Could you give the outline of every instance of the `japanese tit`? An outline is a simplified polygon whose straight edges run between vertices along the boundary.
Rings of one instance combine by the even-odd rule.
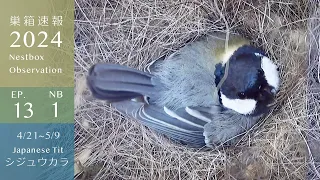
[[[229,145],[235,143],[232,139],[250,128],[262,117],[268,112],[278,90],[280,82],[278,68],[267,56],[265,52],[252,46],[248,40],[238,35],[230,35],[226,50],[226,35],[222,33],[213,33],[188,44],[169,56],[160,58],[152,62],[146,67],[144,72],[124,66],[111,64],[96,64],[90,68],[87,79],[88,85],[94,97],[109,101],[113,107],[122,113],[138,120],[146,126],[172,139],[193,147],[199,147],[206,146],[211,147],[223,144],[227,141]]]

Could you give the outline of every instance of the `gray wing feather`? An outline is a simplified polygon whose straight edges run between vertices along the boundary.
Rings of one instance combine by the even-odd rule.
[[[87,78],[88,85],[92,93],[96,98],[101,99],[107,100],[111,102],[131,99],[140,96],[147,96],[151,97],[155,95],[157,91],[154,86],[154,82],[152,81],[153,75],[131,68],[119,65],[111,64],[97,64],[90,68],[89,74]]]
[[[229,145],[233,145],[236,141],[236,137],[248,130],[260,120],[262,116],[247,116],[239,114],[232,110],[226,109],[219,113],[215,114],[211,122],[206,124],[204,127],[204,131],[203,135],[205,136],[205,141],[207,146],[211,147],[223,144],[227,142]]]
[[[144,71],[149,73],[151,74],[156,71],[157,68],[159,63],[162,63],[166,58],[165,54],[164,56],[162,56],[159,58],[150,62],[151,63],[148,63],[144,69]]]
[[[172,139],[194,147],[201,147],[205,146],[212,147],[228,143],[226,144],[233,145],[236,141],[235,137],[248,130],[261,119],[261,116],[245,116],[237,113],[231,110],[225,109],[222,110],[220,106],[208,108],[200,107],[188,107],[193,110],[191,114],[189,110],[183,109],[179,109],[175,111],[169,110],[153,105],[145,104],[144,102],[128,101],[114,102],[112,104],[117,110],[127,115],[140,121],[144,125]],[[194,114],[200,114],[206,120],[203,120]],[[206,119],[212,119],[208,123]],[[173,111],[175,115],[172,114]]]
[[[203,134],[203,130],[205,122],[198,120],[198,121],[192,116],[187,113],[183,113],[183,110],[179,110],[177,114],[179,118],[183,118],[183,120],[173,117],[170,113],[169,115],[164,109],[154,105],[149,105],[142,102],[130,101],[123,101],[112,103],[112,106],[119,111],[125,114],[138,120],[143,124],[148,127],[174,140],[190,145],[194,147],[200,147],[205,146],[205,143]]]

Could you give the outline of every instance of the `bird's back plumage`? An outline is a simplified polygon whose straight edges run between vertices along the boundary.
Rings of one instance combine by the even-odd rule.
[[[164,106],[160,106],[151,100],[157,98],[156,92],[159,90],[160,84],[153,80],[154,76],[150,74],[141,72],[131,68],[123,66],[110,64],[96,64],[93,70],[90,70],[90,74],[88,77],[88,83],[91,91],[96,98],[107,100],[120,112],[138,120],[143,124],[150,128],[175,140],[182,142],[188,142],[188,144],[196,147],[205,146],[203,131],[204,126],[210,117],[206,117],[207,119],[203,120],[193,116],[188,113],[185,108],[181,108],[172,110]],[[140,98],[143,96],[147,98]]]
[[[218,92],[216,86],[216,67],[224,63],[223,54],[227,54],[237,48],[248,43],[245,39],[239,36],[233,35],[230,36],[231,39],[229,49],[225,51],[225,34],[219,33],[212,34],[202,37],[196,41],[188,44],[177,51],[164,60],[156,61],[151,73],[156,75],[156,77],[160,79],[162,88],[159,92],[159,98],[155,100],[158,105],[175,109],[190,106],[199,106],[208,107],[219,104]],[[204,83],[207,88],[203,88]]]

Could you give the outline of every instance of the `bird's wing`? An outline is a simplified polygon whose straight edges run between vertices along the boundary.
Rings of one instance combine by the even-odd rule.
[[[238,137],[243,133],[247,131],[255,125],[263,116],[264,115],[254,116],[248,116],[237,113],[234,111],[229,109],[225,109],[219,113],[214,115],[211,122],[207,123],[204,127],[204,131],[203,135],[205,136],[205,142],[208,147],[211,147],[226,143],[230,145],[233,145],[240,139],[236,137]]]
[[[157,59],[150,62],[145,66],[144,71],[149,73],[151,74],[156,71],[158,64],[162,62],[166,59],[166,56],[164,55],[162,56]]]
[[[165,107],[162,108],[155,105],[150,104],[146,104],[143,102],[132,101],[128,100],[129,101],[124,101],[112,103],[112,106],[116,108],[120,112],[140,121],[144,125],[172,139],[194,147],[200,147],[205,146],[205,138],[203,134],[205,125],[210,122],[210,118],[207,114],[189,107],[179,109],[174,111],[169,109]]]
[[[174,111],[167,108],[166,107],[162,108],[155,105],[146,104],[143,102],[133,101],[127,100],[129,101],[124,101],[112,103],[112,106],[124,114],[140,121],[144,125],[172,139],[193,147],[204,147],[202,146],[213,147],[224,144],[233,145],[239,140],[237,137],[251,128],[257,123],[262,116],[245,116],[228,109],[223,109],[219,106],[209,108],[199,107],[188,107],[179,109]]]

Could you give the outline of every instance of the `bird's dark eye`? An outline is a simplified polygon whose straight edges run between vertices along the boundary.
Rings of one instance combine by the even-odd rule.
[[[262,69],[258,69],[258,73],[261,75],[264,75],[264,71]]]
[[[238,96],[240,99],[244,99],[245,97],[245,93],[244,92],[240,92],[239,91]]]

